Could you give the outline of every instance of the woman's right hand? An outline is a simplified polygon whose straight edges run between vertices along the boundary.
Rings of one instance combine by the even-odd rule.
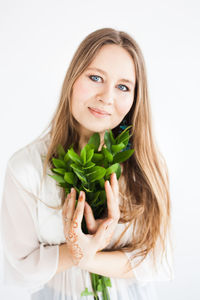
[[[81,224],[84,212],[85,202],[85,194],[83,191],[83,196],[79,196],[77,207],[75,208],[76,197],[76,193],[75,188],[73,191],[66,199],[62,212],[64,225],[64,232],[66,239],[67,244],[71,254],[72,260],[75,264],[80,266],[84,268],[93,258],[97,252],[102,250],[108,245],[111,238],[118,222],[119,217],[118,204],[117,200],[115,196],[117,191],[117,178],[112,178],[114,184],[113,189],[108,181],[105,185],[107,199],[107,203],[109,214],[112,213],[112,216],[104,219],[97,229],[96,233],[92,234],[84,234],[81,229]]]
[[[82,195],[79,195],[77,206],[75,209],[76,197],[76,192],[74,188],[70,195],[66,199],[63,207],[62,216],[63,214],[64,234],[65,234],[67,247],[71,256],[72,262],[82,268],[86,268],[89,263],[93,260],[97,252],[106,246],[106,241],[109,235],[111,229],[111,225],[112,219],[107,219],[104,223],[100,225],[96,233],[92,235],[90,234],[85,234],[82,232],[81,225],[83,217],[85,202],[85,194],[83,191]]]

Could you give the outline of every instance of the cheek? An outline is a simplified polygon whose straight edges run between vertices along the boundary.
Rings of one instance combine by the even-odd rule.
[[[120,115],[123,116],[127,114],[131,108],[133,103],[133,100],[131,99],[126,99],[128,100],[123,99],[122,101],[118,102],[117,101],[116,108],[117,110]]]
[[[81,79],[83,80],[79,80],[74,84],[73,91],[73,95],[74,99],[78,101],[79,103],[82,102],[83,102],[89,98],[87,97],[91,97],[91,91],[88,87],[88,86],[85,81],[85,80]]]

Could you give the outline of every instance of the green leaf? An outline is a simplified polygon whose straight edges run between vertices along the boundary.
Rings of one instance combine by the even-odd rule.
[[[86,147],[84,147],[81,151],[80,155],[83,165],[87,164],[86,163]]]
[[[110,135],[108,131],[106,129],[104,136],[104,141],[107,147],[107,148],[111,153],[111,144],[112,146]]]
[[[55,158],[52,158],[52,161],[55,167],[58,168],[66,168],[66,164],[63,160]]]
[[[85,287],[85,290],[81,292],[81,296],[85,296],[94,295],[94,293],[93,292],[89,292],[87,287],[86,289]]]
[[[121,142],[123,142],[125,136],[126,138],[128,133],[129,136],[129,134],[128,129],[132,127],[132,125],[131,125],[127,127],[126,128],[126,129],[121,132],[116,138],[116,142],[117,144]]]
[[[113,173],[116,173],[119,167],[119,165],[120,164],[116,163],[112,165],[108,168],[107,168],[105,176],[105,179],[108,180],[110,175]]]
[[[71,166],[73,170],[79,172],[79,173],[83,173],[84,174],[83,166],[82,168],[81,166],[74,163],[73,163],[69,166]]]
[[[124,142],[123,143],[125,146],[125,148],[128,144],[130,137],[134,134],[129,135],[128,131],[126,131],[122,137],[121,135],[120,142]]]
[[[82,182],[85,184],[87,184],[88,183],[83,171],[81,169],[79,172],[78,168],[76,168],[72,167],[74,172],[81,181]]]
[[[94,153],[93,158],[92,156],[92,161],[95,163],[100,162],[103,158],[104,157],[102,153]]]
[[[76,185],[77,179],[74,173],[72,172],[66,172],[64,176],[64,180],[68,183],[74,185]]]
[[[101,190],[99,196],[102,202],[105,203],[106,201],[106,194],[105,189],[103,190]]]
[[[111,148],[112,152],[114,153],[118,153],[119,152],[124,148],[125,148],[124,142],[123,144],[122,142],[116,145],[112,145]]]
[[[77,176],[81,181],[82,182],[85,184],[87,184],[88,183],[87,178],[83,175],[76,171],[75,172],[75,173]]]
[[[103,178],[106,172],[106,169],[102,167],[98,166],[96,166],[94,167],[89,169],[87,174],[86,175],[87,178],[89,182],[93,182],[102,178]]]
[[[59,185],[64,188],[69,188],[70,186],[70,184],[66,182],[64,183],[60,183]]]
[[[54,179],[59,183],[65,183],[65,181],[63,177],[59,175],[51,175],[47,174]]]
[[[113,157],[112,153],[110,153],[105,147],[101,147],[103,148],[101,149],[105,159],[109,162],[112,163],[113,159]]]
[[[128,135],[126,139],[125,137],[123,140],[123,144],[125,145],[125,148],[128,144],[130,137],[130,135]]]
[[[109,130],[110,138],[111,141],[114,146],[116,143],[116,141],[113,135],[112,130]]]
[[[59,168],[53,168],[52,171],[56,173],[64,175],[66,171],[65,169]]]
[[[99,181],[101,188],[104,188],[105,186],[105,182],[104,178],[101,178]]]
[[[90,161],[91,162],[86,163],[84,167],[81,168],[85,169],[88,169],[95,166],[95,163],[94,163]]]
[[[104,282],[106,285],[107,286],[112,287],[111,281],[109,277],[102,276],[104,277]]]
[[[117,177],[117,181],[120,177],[121,175],[121,168],[120,164],[118,164],[118,168],[116,172]]]
[[[87,147],[86,150],[87,150],[86,155],[86,163],[90,162],[94,154],[94,149],[92,149],[89,147]]]
[[[95,151],[99,151],[98,150],[100,143],[100,137],[99,133],[94,133],[90,138],[88,142],[89,145],[94,145],[92,146]]]
[[[107,169],[110,165],[111,164],[107,161],[105,159],[102,163],[103,167]]]
[[[104,205],[105,201],[104,199],[98,199],[98,201],[96,203],[96,207],[100,206],[101,204],[101,206]]]
[[[57,148],[59,159],[63,159],[65,155],[65,151],[62,145],[60,143]]]
[[[82,163],[81,159],[77,153],[75,152],[73,148],[70,148],[67,153],[68,153],[69,156],[71,160],[81,165],[82,165]]]
[[[64,161],[67,163],[70,159],[69,154],[67,152],[64,157]]]
[[[132,155],[135,150],[133,149],[129,149],[131,150],[128,150],[121,152],[118,153],[114,156],[113,163],[120,163],[125,161]]]
[[[94,205],[98,199],[99,196],[101,191],[98,191],[90,194],[92,195],[90,196],[92,200],[91,201],[91,205]]]

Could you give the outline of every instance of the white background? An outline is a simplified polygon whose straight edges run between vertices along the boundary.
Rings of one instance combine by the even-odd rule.
[[[175,278],[173,282],[157,283],[159,299],[166,300],[172,299],[179,300],[200,300],[200,241],[199,237],[200,219],[200,194],[199,190],[200,182],[199,170],[200,166],[200,119],[200,103],[199,81],[200,59],[200,19],[200,6],[198,1],[169,0],[165,1],[136,1],[126,0],[120,1],[90,0],[56,1],[0,0],[0,47],[1,51],[0,60],[0,80],[1,84],[0,95],[1,102],[0,117],[1,142],[0,179],[0,192],[2,192],[5,167],[8,159],[16,151],[30,142],[40,134],[50,120],[58,102],[62,83],[69,63],[77,47],[85,36],[94,30],[104,27],[110,27],[126,31],[134,37],[139,44],[145,57],[155,132],[158,144],[166,159],[169,168],[171,187],[172,215],[174,242]],[[0,286],[0,298],[8,300],[13,299],[30,299],[23,293]]]

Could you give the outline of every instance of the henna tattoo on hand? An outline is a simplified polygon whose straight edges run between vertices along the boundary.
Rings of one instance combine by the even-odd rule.
[[[72,224],[73,228],[77,228],[78,227],[78,223],[76,218],[75,220],[73,220]]]
[[[78,227],[78,223],[76,218],[72,223],[72,228],[69,233],[66,239],[68,243],[69,249],[72,255],[72,259],[75,265],[78,265],[80,261],[83,256],[82,250],[81,249],[77,243],[76,243],[78,239],[78,236],[73,229]]]
[[[77,241],[78,237],[78,236],[74,231],[70,231],[66,239],[67,241],[73,243]]]

